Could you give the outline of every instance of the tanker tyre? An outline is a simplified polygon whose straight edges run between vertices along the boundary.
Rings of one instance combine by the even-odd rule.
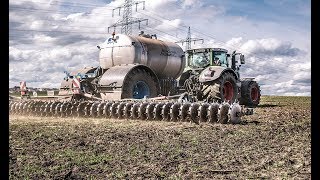
[[[140,99],[144,98],[144,96],[152,97],[156,97],[158,95],[157,80],[149,73],[142,69],[136,69],[134,70],[128,74],[123,86],[121,98],[123,99],[126,98]]]
[[[256,107],[260,103],[260,99],[261,93],[260,87],[257,82],[249,80],[245,80],[241,82],[241,92],[240,105],[243,105],[251,107]]]
[[[216,80],[212,82],[214,83],[211,86],[210,99],[211,101],[216,100],[219,102],[225,102],[234,103],[237,98],[238,92],[238,88],[236,82],[237,82],[235,76],[228,72],[224,73]]]

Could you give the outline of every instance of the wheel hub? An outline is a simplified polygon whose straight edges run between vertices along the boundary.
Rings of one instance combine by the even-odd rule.
[[[133,98],[137,99],[141,99],[145,97],[146,96],[150,96],[150,90],[147,84],[143,81],[139,81],[134,85],[133,92]]]
[[[227,100],[232,100],[232,99],[234,95],[234,90],[232,85],[231,82],[228,81],[224,83],[223,87],[223,91],[224,99]]]
[[[258,89],[255,87],[254,86],[251,90],[251,97],[252,101],[257,101],[258,97]]]

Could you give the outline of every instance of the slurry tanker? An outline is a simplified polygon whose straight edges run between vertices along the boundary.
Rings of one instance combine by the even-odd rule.
[[[14,101],[10,102],[10,112],[20,114],[34,114],[42,116],[71,116],[117,118],[152,120],[183,121],[202,122],[239,123],[242,115],[249,115],[253,113],[253,108],[260,104],[260,87],[254,78],[241,78],[239,70],[241,65],[245,63],[244,55],[235,51],[229,54],[225,48],[204,48],[192,49],[184,51],[180,46],[172,42],[159,40],[155,35],[142,34],[135,36],[114,33],[103,43],[98,45],[99,53],[99,67],[86,67],[70,73],[66,72],[66,77],[62,80],[58,96],[65,97],[70,97],[69,100],[60,100],[48,101],[34,100]]]

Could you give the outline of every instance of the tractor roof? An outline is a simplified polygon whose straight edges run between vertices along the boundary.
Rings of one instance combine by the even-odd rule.
[[[223,48],[195,48],[197,49],[191,49],[186,51],[191,52],[189,51],[194,52],[198,52],[213,51],[222,51],[227,53],[229,51]]]

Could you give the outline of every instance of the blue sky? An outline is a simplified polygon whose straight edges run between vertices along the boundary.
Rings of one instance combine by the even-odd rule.
[[[272,0],[264,0],[266,1],[260,0],[255,1],[253,0],[242,0],[240,1],[235,0],[231,1],[223,1],[217,2],[227,7],[227,14],[234,15],[246,16],[253,20],[260,21],[260,20],[265,21],[276,21],[286,23],[286,24],[305,23],[305,25],[310,25],[310,16],[311,16],[310,12],[311,2],[304,0],[289,0],[285,1],[277,0],[278,1]],[[298,22],[291,22],[289,21],[294,20]],[[211,3],[208,0],[207,3]]]
[[[192,44],[193,48],[202,47],[224,47],[230,51],[237,50],[246,55],[247,63],[241,67],[241,73],[243,77],[254,77],[261,84],[262,94],[269,95],[311,95],[311,0],[306,0],[208,0],[145,0],[146,9],[142,11],[142,5],[138,7],[138,12],[133,11],[133,17],[148,19],[148,26],[142,23],[139,30],[137,25],[133,25],[133,35],[142,30],[151,34],[157,34],[159,39],[176,42],[187,37],[187,29],[190,25],[193,38],[203,38],[205,42]],[[90,1],[80,0],[59,1],[33,0],[9,0],[9,87],[18,85],[20,80],[26,80],[28,86],[39,87],[59,87],[64,75],[63,71],[70,71],[87,66],[98,66],[98,52],[96,45],[103,42],[109,34],[106,29],[122,17],[116,15],[112,17],[112,9],[122,5],[124,0],[109,1],[95,0]],[[120,26],[115,32],[120,33]]]

